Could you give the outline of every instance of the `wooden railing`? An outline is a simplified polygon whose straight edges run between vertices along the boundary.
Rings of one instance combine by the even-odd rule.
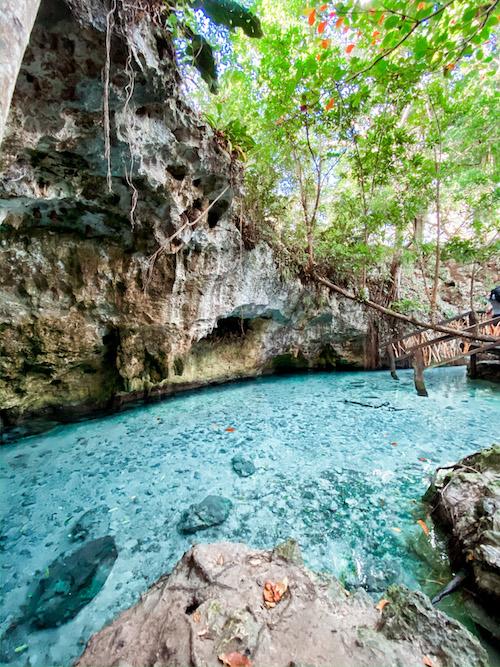
[[[420,395],[427,395],[423,379],[423,369],[453,363],[470,356],[475,370],[477,355],[490,351],[496,352],[500,350],[500,316],[492,317],[484,312],[469,311],[443,321],[438,324],[457,330],[456,334],[443,334],[431,329],[422,329],[406,335],[399,339],[390,341],[387,346],[392,375],[397,379],[396,364],[405,360],[410,359],[415,370],[415,384]],[[481,338],[489,337],[491,341],[475,340],[471,335],[477,334]]]

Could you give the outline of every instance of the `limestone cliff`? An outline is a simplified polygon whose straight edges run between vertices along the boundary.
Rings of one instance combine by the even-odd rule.
[[[155,22],[154,2],[147,1],[148,11],[118,9],[113,17],[107,15],[101,0],[43,0],[23,59],[7,123],[0,166],[0,429],[30,423],[34,416],[63,419],[118,405],[134,398],[164,394],[182,388],[258,374],[286,365],[334,367],[338,361],[362,366],[368,321],[360,306],[335,299],[294,279],[284,282],[269,246],[244,240],[245,219],[240,200],[241,169],[224,144],[183,101],[172,45]],[[106,156],[106,124],[103,120],[103,101],[109,104],[109,178]],[[109,59],[105,35],[110,34]]]

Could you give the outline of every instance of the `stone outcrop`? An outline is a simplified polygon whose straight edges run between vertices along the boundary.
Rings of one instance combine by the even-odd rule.
[[[14,93],[0,159],[0,430],[33,423],[33,417],[66,420],[142,397],[152,397],[191,387],[288,368],[333,367],[340,363],[363,365],[368,322],[361,306],[339,300],[292,277],[284,281],[270,246],[250,239],[240,199],[241,169],[224,142],[186,105],[181,94],[174,53],[168,36],[155,22],[155,12],[126,15],[120,2],[110,42],[108,87],[103,87],[107,69],[105,4],[97,0],[42,0]],[[102,99],[108,100],[110,112],[109,180]]]
[[[100,667],[125,664],[131,667],[205,665],[210,667],[222,664],[220,657],[238,653],[247,660],[238,664],[256,667],[288,667],[293,665],[359,667],[392,666],[419,667],[425,664],[441,667],[487,666],[487,655],[475,638],[456,621],[435,610],[425,596],[399,587],[389,588],[382,612],[376,609],[373,600],[363,591],[348,595],[335,579],[313,574],[301,565],[294,548],[283,548],[270,552],[254,551],[240,544],[196,545],[184,556],[170,576],[161,578],[143,597],[139,603],[119,616],[113,623],[91,638],[83,655],[75,664],[79,667]],[[265,604],[263,594],[266,581],[288,589],[274,607]]]
[[[1,145],[11,101],[24,53],[39,6],[41,0],[3,0],[0,10],[0,145]]]
[[[470,575],[466,588],[466,602],[474,619],[493,635],[500,639],[500,616],[498,612],[500,600],[500,444],[467,457],[451,467],[439,469],[425,497],[431,506],[434,521],[446,532],[452,566],[455,570],[465,569]],[[467,591],[471,591],[473,595],[468,595]]]

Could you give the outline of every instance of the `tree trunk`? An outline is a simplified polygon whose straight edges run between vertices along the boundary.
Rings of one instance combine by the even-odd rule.
[[[419,246],[423,243],[424,222],[423,215],[420,214],[415,216],[414,221],[414,241],[415,245]]]
[[[40,0],[1,0],[0,5],[0,146],[3,139],[8,114],[19,71],[32,28],[39,8]]]

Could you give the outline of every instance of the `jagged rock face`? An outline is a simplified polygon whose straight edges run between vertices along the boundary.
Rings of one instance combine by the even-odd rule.
[[[103,103],[102,71],[106,71],[106,13],[100,0],[43,0],[17,82],[2,148],[0,182],[0,419],[9,427],[39,415],[64,419],[146,395],[168,393],[176,389],[257,374],[284,365],[335,365],[338,359],[362,366],[367,322],[360,306],[338,301],[294,279],[284,283],[268,245],[245,243],[240,232],[240,169],[213,132],[183,103],[171,43],[148,16],[139,14],[128,28],[122,21],[111,39],[109,88],[111,193],[108,188]]]
[[[425,497],[432,507],[434,519],[448,536],[450,556],[453,567],[457,570],[463,568],[470,573],[472,579],[468,587],[475,591],[473,596],[466,596],[466,604],[473,618],[500,641],[500,616],[498,612],[500,599],[500,444],[467,457],[451,467],[439,469]]]
[[[434,609],[425,595],[394,586],[387,593],[388,604],[379,613],[370,597],[361,590],[349,596],[335,579],[312,574],[301,565],[294,549],[279,549],[272,552],[254,551],[241,544],[195,545],[181,560],[170,576],[159,579],[135,606],[122,614],[110,625],[91,638],[83,655],[75,664],[79,667],[100,667],[125,664],[132,667],[210,665],[221,664],[219,656],[236,652],[247,658],[254,667],[288,667],[292,665],[359,667],[389,666],[421,667],[426,656],[428,663],[440,667],[487,666],[487,655],[477,641],[463,626]],[[266,582],[280,583],[287,580],[289,588],[273,608],[264,604],[263,593]]]

